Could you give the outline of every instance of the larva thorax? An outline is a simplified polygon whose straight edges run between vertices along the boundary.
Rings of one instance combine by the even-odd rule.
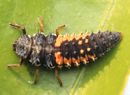
[[[13,47],[13,48],[17,55],[21,57],[22,59],[27,60],[31,63],[36,66],[40,66],[43,65],[50,68],[53,67],[54,67],[54,61],[53,57],[54,59],[53,53],[54,55],[53,51],[54,53],[54,44],[56,37],[55,35],[51,34],[47,36],[46,37],[43,33],[39,32],[41,33],[38,33],[31,37],[32,36],[27,35],[23,35],[14,42]]]

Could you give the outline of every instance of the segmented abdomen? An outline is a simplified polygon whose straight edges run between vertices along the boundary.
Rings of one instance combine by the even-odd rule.
[[[104,53],[110,50],[121,38],[121,36],[119,32],[97,32],[99,33],[94,33],[88,34],[90,33],[85,34],[75,35],[67,35],[63,36],[59,35],[56,39],[55,46],[55,51],[56,49],[54,56],[55,54],[55,59],[56,63],[60,66],[73,66],[71,65],[79,66],[81,62],[82,63],[86,64],[89,63],[91,61],[95,61],[95,60],[103,55],[104,55]]]

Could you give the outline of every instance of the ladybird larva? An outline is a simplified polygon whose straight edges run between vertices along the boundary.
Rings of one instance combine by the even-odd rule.
[[[107,52],[121,40],[121,33],[119,32],[114,32],[108,31],[104,32],[90,33],[75,35],[63,35],[65,36],[59,35],[60,29],[66,26],[64,24],[56,29],[56,34],[50,34],[46,36],[43,32],[44,31],[43,22],[41,18],[38,19],[40,27],[40,31],[33,36],[30,36],[26,34],[26,29],[22,26],[18,24],[14,23],[9,24],[14,28],[22,30],[23,34],[23,35],[16,40],[13,45],[13,49],[17,55],[21,58],[21,60],[20,64],[9,64],[8,67],[18,67],[22,65],[25,61],[32,65],[32,66],[36,67],[36,70],[34,76],[34,83],[38,82],[37,81],[38,74],[39,70],[39,67],[43,66],[50,69],[54,69],[55,71],[55,75],[61,87],[63,85],[61,80],[58,74],[58,69],[62,67],[67,67],[78,66],[82,64],[87,64],[101,57]]]

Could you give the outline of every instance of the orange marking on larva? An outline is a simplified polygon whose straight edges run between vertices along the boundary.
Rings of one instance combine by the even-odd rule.
[[[84,57],[80,57],[80,61],[83,61],[85,58]]]
[[[80,51],[80,54],[83,54],[84,52],[84,50],[82,48]]]
[[[66,41],[66,36],[64,34],[63,39],[63,41]]]
[[[82,37],[80,38],[85,39],[86,37],[86,35],[82,33],[81,34]]]
[[[88,61],[88,55],[85,55],[86,60]]]
[[[63,64],[63,57],[61,56],[61,52],[57,52],[55,53],[56,63],[59,65]]]
[[[69,62],[72,63],[71,57],[70,59],[69,57]]]
[[[85,60],[83,60],[84,64],[85,64],[89,63]]]
[[[78,45],[82,45],[82,40],[79,40],[78,43]]]
[[[80,63],[80,58],[78,56],[77,62]]]
[[[68,40],[68,35],[64,35],[63,40],[64,41]]]
[[[64,62],[65,64],[68,63],[68,59],[64,57]]]
[[[59,35],[56,40],[55,45],[56,47],[60,47],[63,40],[63,37],[60,35]]]
[[[88,57],[94,61],[96,60],[96,55],[88,55]]]
[[[71,41],[75,38],[74,35],[75,34],[71,35],[69,41]]]
[[[90,50],[91,52],[91,48],[87,48],[88,53]]]
[[[80,64],[77,62],[74,64],[78,67]]]
[[[88,43],[88,39],[85,39],[85,43],[87,44]]]
[[[70,67],[71,66],[68,62],[65,66],[66,67]]]
[[[83,33],[82,33],[79,35],[81,39],[82,37],[83,39]]]
[[[80,59],[83,63],[84,61],[84,64],[88,63],[85,57],[80,57]]]
[[[71,65],[71,58],[67,59],[68,58],[64,58],[64,63],[66,67],[70,67]]]
[[[76,60],[76,58],[72,58],[72,62],[77,66],[81,65],[80,64],[80,59],[79,56]]]
[[[74,58],[72,58],[72,63],[74,63],[76,59]]]
[[[86,58],[87,63],[89,63],[89,59],[88,55],[85,55],[85,60]]]
[[[86,33],[86,37],[89,37],[90,35],[90,33]]]
[[[64,57],[64,64],[71,64],[71,58],[68,59]]]
[[[74,33],[71,35],[74,39],[75,38],[75,34]]]
[[[78,59],[74,58],[72,58],[72,62],[75,63],[77,60],[78,64],[80,61],[79,57]]]
[[[74,38],[72,36],[66,35],[63,37],[63,41],[67,41],[65,40],[70,41]]]
[[[82,35],[77,35],[76,38],[76,40],[78,40],[82,38]]]
[[[72,58],[72,63],[75,63],[76,61],[76,59],[74,58]]]

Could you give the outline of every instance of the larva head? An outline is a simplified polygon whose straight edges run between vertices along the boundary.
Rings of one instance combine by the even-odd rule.
[[[16,53],[17,55],[25,59],[26,58],[27,58],[31,50],[31,38],[27,35],[23,35],[15,41],[13,45],[13,49]]]

